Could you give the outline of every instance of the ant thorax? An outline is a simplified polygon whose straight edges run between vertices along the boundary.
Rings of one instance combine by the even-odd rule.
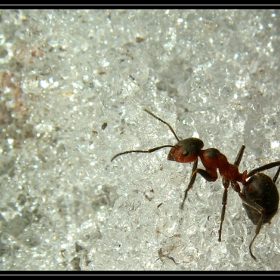
[[[245,182],[246,177],[247,173],[243,172],[242,174],[238,172],[238,167],[234,165],[229,163],[225,155],[221,153],[218,149],[212,148],[208,148],[210,149],[202,150],[200,151],[199,156],[203,165],[207,171],[211,174],[214,180],[218,179],[217,178],[217,174],[216,170],[218,169],[220,174],[223,178],[227,179],[230,181],[236,181],[240,182],[244,184]]]

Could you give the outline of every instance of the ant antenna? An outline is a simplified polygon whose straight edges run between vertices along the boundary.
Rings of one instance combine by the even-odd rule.
[[[115,155],[111,160],[111,162],[117,157],[121,155],[122,155],[135,152],[136,153],[151,153],[162,148],[170,147],[174,147],[171,145],[165,145],[157,147],[147,150],[131,150],[122,152]]]
[[[177,136],[175,132],[169,123],[166,122],[158,117],[148,110],[146,109],[143,110],[145,111],[151,115],[158,120],[167,125],[179,143],[180,140]]]
[[[115,155],[111,160],[111,162],[117,157],[121,155],[127,154],[130,153],[151,153],[157,150],[164,148],[171,147],[171,148],[175,146],[171,145],[164,145],[162,146],[161,146],[146,150],[131,150],[122,152]],[[180,141],[180,140],[177,136],[175,132],[169,123],[166,122],[158,117],[148,110],[146,109],[143,110],[147,112],[147,113],[151,115],[158,120],[167,125],[177,140]]]

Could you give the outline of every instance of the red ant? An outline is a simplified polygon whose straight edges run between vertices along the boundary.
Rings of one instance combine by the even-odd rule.
[[[185,191],[183,201],[180,207],[183,210],[184,203],[187,197],[188,191],[192,188],[196,178],[196,174],[198,173],[206,180],[210,182],[216,181],[218,177],[217,168],[222,178],[222,182],[224,189],[222,204],[223,205],[222,209],[218,241],[221,241],[222,225],[224,220],[227,201],[227,195],[229,183],[238,194],[242,200],[244,207],[248,207],[250,213],[256,217],[257,215],[261,217],[256,230],[256,235],[257,235],[263,223],[270,221],[276,212],[275,212],[266,218],[266,205],[259,204],[255,202],[252,196],[248,195],[247,189],[251,187],[251,182],[256,180],[254,174],[267,169],[280,165],[280,161],[268,164],[253,170],[248,175],[246,170],[242,173],[238,172],[238,167],[244,152],[245,146],[243,145],[240,150],[234,163],[235,164],[230,164],[225,156],[218,150],[214,148],[202,149],[204,145],[202,140],[193,137],[181,140],[177,136],[171,125],[158,117],[145,108],[144,110],[158,120],[167,125],[179,143],[172,145],[164,145],[146,150],[129,150],[117,154],[110,160],[112,161],[118,156],[130,153],[151,153],[160,149],[168,147],[172,147],[166,159],[183,163],[194,162],[189,184]],[[199,157],[206,170],[198,168],[197,167]],[[244,188],[242,193],[238,182],[242,183]],[[254,238],[250,245],[250,252],[252,257],[254,258],[251,252],[251,246],[255,238]],[[247,183],[246,179],[252,177]]]

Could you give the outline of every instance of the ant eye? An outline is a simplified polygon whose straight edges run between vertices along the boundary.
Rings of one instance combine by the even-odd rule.
[[[185,150],[184,150],[182,154],[184,156],[188,156],[189,154],[189,152]]]

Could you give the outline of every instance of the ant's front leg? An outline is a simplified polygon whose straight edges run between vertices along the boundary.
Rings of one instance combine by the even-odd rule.
[[[196,178],[196,174],[198,173],[206,180],[210,182],[212,182],[216,180],[217,178],[217,174],[216,170],[213,170],[212,175],[208,172],[206,170],[200,169],[197,168],[198,160],[199,159],[196,159],[193,165],[190,181],[188,186],[186,190],[185,191],[184,198],[182,203],[180,207],[183,211],[184,205],[184,203],[187,197],[187,195],[188,191],[192,188]]]

